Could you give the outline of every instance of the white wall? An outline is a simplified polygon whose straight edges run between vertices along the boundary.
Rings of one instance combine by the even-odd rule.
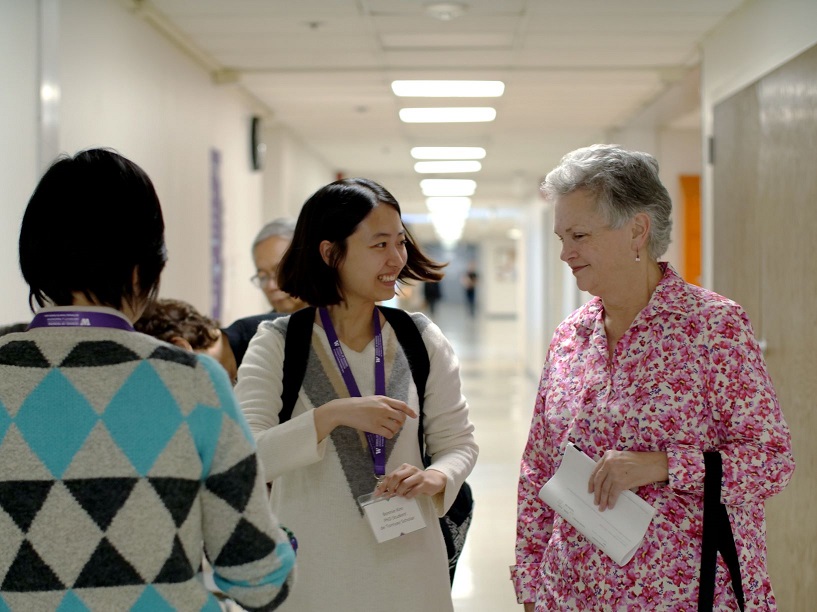
[[[547,217],[545,201],[537,195],[533,197],[528,206],[523,210],[522,223],[522,238],[519,242],[520,280],[518,287],[520,308],[519,322],[520,346],[524,347],[525,369],[528,375],[538,378],[541,373],[547,350],[555,325],[550,324],[557,317],[553,313],[552,303],[554,282],[551,272],[553,258],[548,250],[548,238],[553,232],[553,225]]]
[[[702,44],[702,80],[701,84],[703,139],[702,150],[706,150],[713,131],[713,114],[715,105],[773,70],[817,43],[817,3],[813,0],[750,0],[715,28]],[[711,165],[705,164],[702,177],[703,241],[703,285],[711,288],[713,280],[713,198]]]
[[[213,84],[207,70],[121,3],[105,0],[63,0],[59,2],[59,80],[62,94],[59,111],[59,150],[71,154],[91,146],[110,146],[142,166],[153,180],[163,205],[170,260],[162,281],[161,296],[185,298],[204,311],[211,312],[210,229],[210,150],[217,149],[222,155],[221,192],[224,205],[224,322],[269,309],[261,293],[247,281],[254,271],[249,251],[251,240],[268,216],[263,204],[263,173],[251,171],[249,157],[249,128],[251,115],[269,113],[235,86]],[[4,193],[0,208],[5,222],[0,227],[0,278],[5,296],[0,305],[0,323],[28,319],[27,290],[19,275],[16,252],[20,218],[40,173],[37,160],[38,56],[37,2],[0,0],[0,59],[4,81],[0,94],[0,138],[5,145],[0,151],[0,180]],[[309,162],[304,152],[298,162],[300,168],[313,168],[319,161]],[[306,185],[295,172],[293,181],[311,190],[315,184]]]
[[[667,128],[659,124],[651,128],[639,127],[630,129],[624,128],[611,134],[611,140],[629,149],[643,151],[651,154],[658,160],[660,168],[659,173],[662,182],[667,189],[673,204],[672,216],[673,226],[669,248],[661,260],[670,262],[678,271],[682,271],[683,259],[683,203],[679,179],[681,175],[696,174],[700,175],[702,171],[701,148],[701,133],[697,130],[682,129],[678,130]],[[638,116],[632,120],[638,124]]]
[[[534,376],[537,370],[541,370],[544,359],[544,351],[542,347],[546,343],[549,334],[545,331],[543,322],[546,308],[545,295],[546,278],[542,271],[545,265],[542,214],[544,203],[540,200],[532,200],[527,208],[522,209],[522,237],[519,242],[520,252],[519,256],[521,281],[518,286],[520,310],[519,342],[523,349],[524,364],[528,374]]]
[[[497,317],[511,317],[516,318],[518,313],[518,299],[517,288],[519,281],[519,261],[518,242],[510,239],[491,239],[480,242],[480,267],[481,271],[479,294],[481,298],[481,307],[484,315]]]
[[[520,242],[520,281],[518,291],[520,296],[521,344],[524,348],[524,357],[527,373],[535,378],[539,377],[553,333],[560,322],[590,296],[579,292],[569,268],[560,258],[561,245],[553,232],[554,219],[553,207],[537,195],[523,211],[523,238]]]
[[[336,172],[314,152],[310,150],[289,130],[281,124],[274,123],[264,130],[265,140],[267,149],[264,170],[264,210],[265,222],[281,216],[296,218],[305,200],[319,188],[336,179]]]
[[[249,160],[249,117],[260,109],[236,88],[212,83],[209,73],[137,15],[118,4],[100,0],[72,0],[61,4],[60,76],[62,87],[60,147],[69,154],[91,146],[111,146],[143,167],[154,182],[164,208],[169,262],[162,279],[161,296],[186,299],[202,310],[211,313],[211,237],[210,205],[211,193],[210,158],[212,148],[221,153],[221,193],[225,212],[223,221],[224,285],[225,301],[221,317],[226,321],[265,309],[263,298],[247,281],[254,271],[246,250],[237,248],[256,230],[261,218],[261,175],[251,171]]]
[[[0,184],[2,191],[0,202],[0,285],[3,297],[0,301],[0,325],[30,320],[31,314],[27,304],[28,288],[21,276],[18,264],[18,241],[20,225],[25,207],[37,178],[38,169],[37,164],[38,79],[37,74],[37,3],[17,0],[0,0],[0,71],[3,81],[0,91],[0,143]]]
[[[660,178],[667,189],[673,203],[673,226],[669,248],[663,259],[671,263],[679,272],[683,272],[684,256],[683,250],[684,222],[683,200],[680,182],[681,175],[701,175],[703,168],[700,130],[682,130],[664,129],[658,132],[657,158],[660,165]]]

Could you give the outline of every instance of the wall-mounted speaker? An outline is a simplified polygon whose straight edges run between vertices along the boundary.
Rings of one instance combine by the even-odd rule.
[[[264,154],[267,146],[263,143],[262,120],[260,116],[255,115],[251,117],[250,132],[250,151],[251,167],[253,171],[261,170],[263,166]]]

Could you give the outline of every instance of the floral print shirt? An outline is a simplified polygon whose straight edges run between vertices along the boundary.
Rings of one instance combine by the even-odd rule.
[[[572,314],[556,330],[547,355],[520,473],[516,557],[511,573],[519,602],[536,602],[536,612],[559,610],[697,611],[703,509],[704,451],[719,450],[723,461],[722,495],[734,531],[747,610],[776,610],[776,606],[766,566],[764,500],[782,491],[795,470],[790,435],[746,313],[739,305],[715,293],[686,283],[668,264],[661,264],[665,274],[651,297],[609,357],[601,299],[595,298]],[[662,451],[668,454],[669,481],[640,487],[637,494],[658,509],[642,544],[629,564],[619,566],[538,498],[539,489],[556,472],[568,440],[598,461],[606,450]],[[726,566],[719,555],[716,579],[715,610],[739,609]]]

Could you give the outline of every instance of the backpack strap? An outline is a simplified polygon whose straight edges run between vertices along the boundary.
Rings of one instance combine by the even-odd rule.
[[[419,405],[418,424],[418,440],[425,466],[431,463],[425,452],[425,445],[423,419],[423,412],[426,383],[430,372],[430,363],[427,351],[420,332],[409,314],[403,310],[380,306],[379,309],[394,330],[398,340],[407,358],[418,394]]]
[[[430,369],[430,364],[428,354],[420,332],[409,314],[401,309],[380,306],[379,309],[394,330],[398,341],[406,355],[418,394],[419,405],[421,413],[420,417],[422,420],[422,410],[424,403],[425,389]]]
[[[306,307],[290,315],[286,333],[284,353],[283,373],[282,408],[279,414],[279,423],[284,423],[290,419],[305,375],[316,309],[312,307]]]

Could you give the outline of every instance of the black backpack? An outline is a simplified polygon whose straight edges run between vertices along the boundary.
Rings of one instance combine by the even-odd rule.
[[[282,408],[279,414],[279,424],[289,420],[305,375],[316,309],[309,306],[290,315],[286,336],[283,370]],[[425,468],[432,462],[426,452],[423,423],[423,409],[426,384],[430,367],[428,355],[420,333],[410,316],[404,310],[379,306],[380,310],[395,332],[397,338],[406,355],[418,393],[419,401],[418,441]],[[456,567],[473,515],[473,499],[470,486],[464,482],[447,514],[439,519],[448,554],[450,579],[452,584]]]

